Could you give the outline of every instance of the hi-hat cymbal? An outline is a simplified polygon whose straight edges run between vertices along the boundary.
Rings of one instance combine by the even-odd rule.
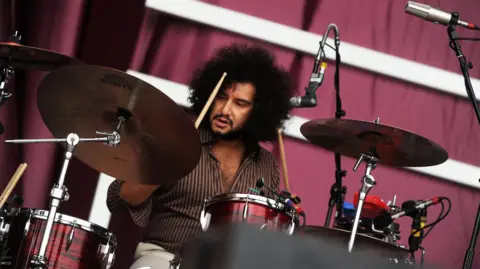
[[[331,151],[346,156],[359,159],[361,153],[373,155],[378,158],[380,163],[395,166],[415,167],[436,165],[445,162],[448,158],[448,153],[440,146],[434,142],[413,133],[394,127],[371,122],[362,121],[347,119],[319,119],[304,123],[301,127],[301,133],[312,143]]]
[[[81,138],[89,138],[97,136],[96,131],[114,132],[118,123],[117,114],[123,111],[122,115],[132,115],[120,127],[121,142],[117,147],[111,147],[99,142],[90,142],[80,143],[75,150],[74,155],[83,162],[100,172],[107,174],[115,178],[145,184],[161,184],[180,179],[192,171],[199,161],[201,150],[199,134],[189,116],[172,100],[150,84],[123,72],[105,67],[88,65],[72,65],[54,71],[46,75],[40,85],[38,92],[38,107],[44,122],[55,137],[65,137],[70,133],[76,133]]]
[[[5,61],[14,68],[29,70],[50,71],[66,65],[77,64],[83,64],[83,62],[77,59],[64,55],[50,51],[38,48],[25,46],[11,42],[6,43],[0,43],[0,67]]]

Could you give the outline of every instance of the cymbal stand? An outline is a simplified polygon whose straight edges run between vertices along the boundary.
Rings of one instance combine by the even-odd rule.
[[[362,153],[360,157],[357,161],[353,169],[355,172],[362,161],[367,162],[365,174],[362,178],[362,186],[359,193],[359,199],[354,222],[350,238],[348,245],[348,251],[351,252],[354,244],[355,237],[357,232],[364,201],[368,193],[373,186],[377,184],[373,176],[370,174],[372,170],[376,168],[376,164],[380,160],[375,157]]]
[[[68,190],[64,185],[65,178],[67,169],[76,146],[81,142],[103,142],[115,146],[119,144],[120,140],[120,135],[115,131],[112,133],[108,134],[101,132],[97,132],[97,134],[106,134],[106,137],[90,138],[80,138],[76,133],[70,133],[67,137],[62,139],[58,138],[50,139],[28,139],[6,140],[5,143],[22,143],[65,142],[66,146],[65,158],[62,167],[60,175],[58,179],[58,183],[52,187],[50,195],[51,199],[50,204],[50,209],[47,214],[47,223],[43,235],[39,251],[37,255],[33,255],[31,262],[31,266],[34,268],[48,268],[48,259],[45,255],[47,248],[57,210],[61,202],[68,201],[69,197]]]
[[[12,96],[12,94],[7,91],[5,87],[8,82],[12,77],[14,73],[14,69],[7,63],[6,63],[2,66],[0,66],[0,107],[3,105],[6,100]],[[0,133],[1,135],[4,131],[4,127],[2,123],[0,123]]]

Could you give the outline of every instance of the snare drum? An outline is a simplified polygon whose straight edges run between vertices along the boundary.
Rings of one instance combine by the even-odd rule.
[[[222,194],[205,201],[200,218],[203,231],[206,231],[210,226],[238,223],[242,222],[253,225],[257,225],[262,229],[285,232],[292,234],[298,221],[297,216],[292,212],[286,210],[284,204],[266,197],[250,194]]]
[[[63,214],[57,213],[53,223],[51,235],[45,256],[48,260],[48,269],[55,269],[62,268],[77,269],[110,269],[115,259],[116,240],[115,236],[102,227],[86,221]],[[32,209],[23,208],[14,213],[10,213],[3,221],[1,230],[2,234],[2,259],[0,268],[28,268],[33,256],[38,254],[47,220],[48,211],[44,210]]]

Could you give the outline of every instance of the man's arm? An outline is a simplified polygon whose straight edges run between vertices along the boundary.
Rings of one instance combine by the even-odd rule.
[[[117,179],[110,184],[107,195],[107,206],[112,214],[120,212],[128,209],[134,222],[138,225],[143,227],[147,225],[150,217],[152,206],[152,201],[151,196],[154,191],[158,189],[159,185],[142,185],[129,182],[125,182]]]

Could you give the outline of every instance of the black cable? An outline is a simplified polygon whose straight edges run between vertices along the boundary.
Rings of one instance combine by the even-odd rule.
[[[439,202],[441,203],[441,210],[439,216],[436,218],[438,219],[442,216],[444,212],[445,206],[443,202],[444,201]],[[427,236],[432,230],[435,226],[434,224],[433,227],[432,225],[428,231],[427,231],[423,237],[424,240]]]
[[[409,241],[411,237],[418,232],[427,228],[434,226],[440,222],[447,217],[450,212],[451,208],[451,201],[446,197],[441,197],[440,200],[440,204],[441,202],[443,206],[443,200],[446,200],[448,203],[448,208],[444,215],[439,217],[438,219],[431,223],[423,227],[416,230],[412,231],[409,237]]]

